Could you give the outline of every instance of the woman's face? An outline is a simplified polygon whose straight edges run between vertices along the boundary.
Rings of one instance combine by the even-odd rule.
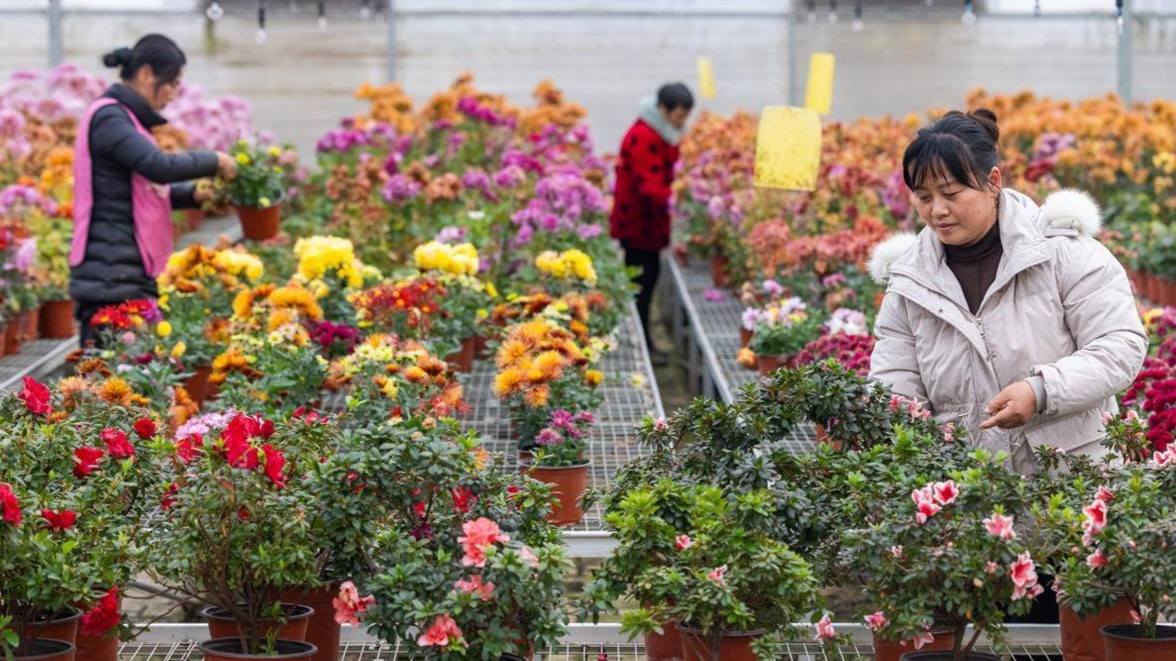
[[[994,167],[990,172],[983,190],[977,190],[959,182],[948,173],[930,172],[923,183],[913,191],[914,204],[922,221],[934,231],[943,244],[957,246],[971,244],[983,237],[996,221],[996,199],[1001,186],[1001,175],[999,169]]]
[[[176,98],[182,79],[183,71],[174,81],[161,83],[149,64],[142,67],[137,72],[130,86],[145,99],[152,108],[158,112],[163,110],[168,104]]]

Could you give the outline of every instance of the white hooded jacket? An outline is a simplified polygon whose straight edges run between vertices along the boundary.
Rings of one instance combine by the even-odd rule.
[[[1073,190],[1054,193],[1041,208],[1025,195],[1006,189],[1001,192],[999,220],[1003,253],[997,274],[975,315],[970,312],[961,287],[945,261],[943,245],[932,230],[898,235],[877,246],[869,264],[872,277],[888,286],[875,327],[877,343],[872,355],[870,375],[899,394],[926,402],[937,419],[967,428],[973,444],[1021,455],[1024,468],[1025,440],[1032,447],[1044,445],[1091,454],[1101,454],[1102,413],[1117,411],[1114,395],[1134,381],[1149,346],[1125,272],[1113,255],[1092,237],[1100,228],[1099,208],[1087,194]],[[1045,407],[1021,429],[979,431],[987,404],[1005,387],[1023,379],[1031,383]]]

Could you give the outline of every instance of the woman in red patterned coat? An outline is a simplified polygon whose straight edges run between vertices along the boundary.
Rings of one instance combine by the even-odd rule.
[[[623,138],[617,162],[614,204],[610,218],[611,236],[620,242],[626,265],[641,268],[641,273],[633,279],[640,289],[637,295],[637,306],[651,358],[655,364],[664,365],[669,361],[666,353],[656,350],[652,341],[649,319],[652,296],[660,273],[660,251],[669,245],[671,233],[669,207],[674,168],[679,156],[679,146],[687,119],[694,105],[693,95],[683,83],[672,83],[661,86],[656,95],[643,98],[640,103],[638,118]]]

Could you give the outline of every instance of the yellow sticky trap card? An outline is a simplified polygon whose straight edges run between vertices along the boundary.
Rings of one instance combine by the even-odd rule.
[[[697,61],[697,67],[700,93],[705,98],[710,99],[714,99],[716,95],[713,68],[710,58],[706,57],[699,57]]]
[[[835,57],[830,53],[817,52],[812,54],[810,61],[810,66],[807,86],[805,107],[815,111],[820,114],[825,115],[830,114],[833,92]]]
[[[821,147],[821,122],[818,114],[812,110],[792,107],[768,107],[762,112],[757,135],[754,182],[756,186],[793,190],[811,191],[815,189],[820,165]]]

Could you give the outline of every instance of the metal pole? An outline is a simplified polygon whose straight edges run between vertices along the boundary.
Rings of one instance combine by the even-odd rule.
[[[63,24],[62,0],[48,0],[49,56],[49,64],[53,68],[63,61]]]
[[[396,82],[396,19],[394,7],[394,0],[387,0],[387,10],[385,16],[387,24],[387,78],[388,82]]]
[[[796,107],[800,106],[799,95],[799,90],[796,36],[797,0],[789,0],[789,10],[787,14],[787,48],[788,70],[788,98],[790,106]]]
[[[1124,103],[1130,103],[1132,99],[1132,41],[1133,33],[1132,10],[1133,0],[1122,0],[1122,13],[1119,19],[1118,76],[1118,94]]]

